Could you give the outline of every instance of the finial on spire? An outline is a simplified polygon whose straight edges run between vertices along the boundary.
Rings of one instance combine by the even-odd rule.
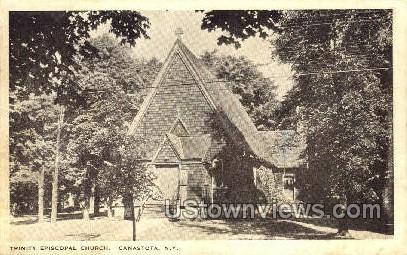
[[[185,32],[181,29],[183,28],[178,27],[177,29],[176,27],[175,34],[176,35],[178,39],[182,39],[181,38],[184,33]]]

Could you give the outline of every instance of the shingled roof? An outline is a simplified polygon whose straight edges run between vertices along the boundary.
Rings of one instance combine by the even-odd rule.
[[[303,144],[293,144],[291,150],[285,145],[284,139],[290,137],[290,140],[297,136],[295,131],[272,131],[268,132],[258,131],[248,114],[239,100],[228,88],[225,81],[218,80],[195,55],[184,45],[180,39],[177,39],[168,56],[161,70],[153,84],[153,87],[141,107],[141,108],[130,127],[129,132],[131,135],[136,129],[158,88],[171,60],[175,54],[179,54],[188,66],[191,72],[197,80],[202,92],[218,115],[224,128],[235,143],[240,146],[251,152],[261,160],[267,163],[280,167],[292,167],[301,165],[300,152],[304,148]],[[199,138],[195,138],[189,141],[184,140],[188,138],[177,138],[170,134],[169,139],[178,147],[177,151],[180,151],[186,155],[191,156],[192,151],[196,150],[196,142],[202,142]],[[205,151],[197,150],[201,155]],[[302,139],[297,139],[298,142],[303,143]],[[188,145],[191,145],[189,150]]]
[[[206,154],[208,151],[212,141],[211,136],[208,134],[200,136],[184,136],[180,137],[173,134],[168,133],[167,136],[173,145],[181,159],[189,160],[190,159],[204,159]]]

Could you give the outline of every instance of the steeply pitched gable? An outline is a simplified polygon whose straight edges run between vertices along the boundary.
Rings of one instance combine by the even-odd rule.
[[[180,160],[180,156],[177,151],[173,146],[170,140],[166,137],[153,158],[152,161],[156,163],[165,163],[172,162],[170,163],[179,162]]]
[[[181,98],[188,100],[191,96],[187,90],[198,89],[202,96],[197,99],[206,101],[206,106],[202,102],[190,102],[189,107],[194,107],[185,111],[184,114],[190,114],[191,111],[202,111],[202,115],[193,116],[200,120],[202,119],[206,126],[200,126],[200,129],[190,130],[193,135],[200,135],[208,133],[204,130],[211,124],[207,123],[207,114],[210,108],[219,119],[223,128],[234,143],[239,146],[250,152],[265,162],[275,165],[279,165],[278,159],[272,157],[267,149],[270,143],[266,140],[264,140],[265,136],[260,134],[246,111],[238,99],[228,88],[225,81],[218,80],[185,45],[178,38],[168,56],[161,70],[153,84],[153,87],[146,99],[143,103],[139,112],[130,127],[129,133],[134,134],[139,127],[141,122],[148,112],[160,111],[155,104],[156,109],[150,109],[155,99],[157,95],[167,94],[175,101]],[[166,133],[172,128],[165,126],[160,131],[154,130],[155,133]],[[168,107],[175,111],[175,103],[170,101],[167,96],[166,101],[173,104],[162,107]],[[185,104],[185,101],[177,101],[177,104]],[[202,106],[209,108],[205,110],[201,110]],[[169,119],[164,121],[169,123]],[[184,90],[180,90],[181,86]]]
[[[170,131],[170,133],[180,137],[189,136],[190,134],[187,129],[186,126],[180,118],[177,118],[177,119]]]
[[[129,134],[134,134],[137,128],[140,124],[148,109],[155,97],[160,91],[163,92],[160,88],[166,87],[166,93],[171,93],[171,89],[176,89],[173,87],[184,87],[185,90],[193,88],[192,87],[193,82],[200,91],[212,110],[216,108],[204,86],[198,74],[187,57],[180,40],[177,40],[171,50],[163,66],[152,85],[152,88],[148,94],[135,118],[129,128]]]

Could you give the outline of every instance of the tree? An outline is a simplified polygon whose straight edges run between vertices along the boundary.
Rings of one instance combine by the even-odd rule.
[[[79,85],[82,89],[81,94],[85,100],[83,105],[78,108],[70,126],[71,139],[68,146],[71,156],[76,159],[72,163],[73,168],[66,175],[71,176],[80,176],[77,183],[82,191],[84,205],[83,210],[85,219],[89,219],[90,196],[94,194],[95,198],[99,197],[107,203],[110,210],[114,200],[120,195],[115,188],[117,179],[110,176],[112,151],[116,150],[126,131],[129,124],[136,113],[142,100],[142,96],[145,85],[142,77],[147,77],[141,70],[140,62],[130,57],[130,47],[121,46],[111,35],[103,35],[90,41],[92,45],[99,52],[97,57],[80,59],[83,68],[77,76]],[[95,212],[97,214],[98,199],[95,199]]]
[[[157,58],[154,57],[150,59],[142,59],[137,61],[138,63],[139,71],[138,73],[145,85],[145,87],[150,87],[154,81],[159,71],[161,70],[162,64]],[[148,91],[143,92],[144,93]]]
[[[278,23],[281,19],[282,13],[281,11],[273,10],[217,10],[213,11],[204,12],[204,17],[202,21],[201,28],[210,32],[219,29],[227,33],[218,37],[218,44],[233,44],[236,48],[240,47],[242,42],[250,37],[257,36],[264,39],[268,38],[272,33],[281,29]]]
[[[269,129],[275,127],[275,124],[270,117],[277,105],[275,90],[276,87],[270,79],[264,77],[257,69],[254,63],[244,57],[222,56],[218,56],[215,51],[213,52],[205,52],[201,57],[202,61],[216,74],[217,78],[229,81],[228,85],[230,90],[239,97],[240,101],[252,119],[256,126],[260,129]]]
[[[344,204],[380,201],[381,194],[384,189],[388,166],[391,135],[392,90],[391,75],[391,11],[361,11],[357,10],[328,12],[324,11],[286,12],[280,24],[286,30],[275,40],[276,52],[282,61],[292,63],[297,74],[295,88],[287,95],[279,113],[282,121],[282,126],[293,125],[295,107],[300,107],[307,129],[308,158],[310,166],[311,186],[312,191],[307,194],[319,194],[323,197],[313,197],[325,200],[335,198]],[[339,225],[339,232],[344,235],[347,231],[347,226]],[[316,193],[313,180],[323,184]]]
[[[97,29],[99,25],[110,22],[110,32],[119,38],[122,44],[128,43],[133,46],[138,38],[143,37],[148,38],[147,31],[150,25],[148,19],[135,11],[61,11],[59,12],[10,12],[10,19],[10,89],[14,91],[15,87],[23,86],[28,74],[35,81],[41,81],[32,88],[35,92],[41,92],[50,93],[56,91],[66,95],[70,92],[68,88],[73,86],[74,81],[69,79],[67,84],[44,82],[63,78],[66,73],[73,74],[79,67],[74,59],[76,55],[91,56],[95,54],[96,50],[89,42],[91,31]]]
[[[142,136],[129,136],[122,134],[115,138],[113,148],[115,149],[112,154],[112,167],[108,167],[110,171],[106,171],[104,177],[110,178],[114,178],[115,182],[110,182],[109,188],[119,195],[123,198],[123,203],[128,205],[131,209],[131,215],[133,226],[133,241],[136,241],[136,222],[140,220],[142,210],[144,205],[141,205],[137,217],[135,212],[134,205],[134,201],[146,201],[150,196],[151,198],[155,186],[154,182],[155,177],[153,173],[147,169],[145,158],[146,156],[146,143]]]
[[[219,43],[234,43],[237,47],[241,41],[257,34],[266,37],[262,32],[268,27],[276,32],[275,39],[269,38],[275,49],[274,53],[284,62],[293,64],[295,86],[286,96],[281,107],[275,114],[281,128],[294,127],[298,120],[304,123],[308,146],[307,153],[309,165],[308,176],[304,177],[304,186],[309,196],[303,199],[328,201],[334,198],[345,205],[350,203],[380,201],[382,191],[390,184],[386,184],[391,160],[392,118],[392,47],[391,10],[337,10],[333,11],[320,10],[316,11],[295,11],[273,12],[248,11],[232,13],[219,11],[207,12],[201,27],[210,31],[219,28],[228,32],[229,36],[220,36]],[[337,226],[340,234],[347,234],[346,220]],[[229,20],[238,14],[237,25]]]
[[[17,91],[10,93],[10,131],[10,159],[11,165],[10,170],[11,192],[11,203],[20,206],[27,200],[36,199],[31,195],[37,193],[33,189],[38,188],[38,217],[41,222],[44,218],[44,210],[45,176],[52,167],[51,164],[53,160],[55,147],[56,120],[58,111],[53,103],[53,96],[42,95],[40,96],[30,95],[29,100],[18,101]],[[22,192],[25,188],[27,192]]]
[[[110,31],[121,39],[121,43],[128,43],[134,46],[137,38],[142,37],[148,38],[146,31],[149,27],[149,20],[137,12],[127,11],[99,11],[79,12],[10,12],[10,27],[9,31],[10,41],[10,91],[20,90],[19,96],[23,100],[28,98],[31,93],[38,95],[56,93],[55,103],[60,105],[59,109],[60,115],[57,134],[61,134],[63,125],[64,113],[67,107],[76,106],[81,97],[78,93],[78,89],[75,79],[75,73],[80,67],[75,60],[76,55],[93,56],[97,52],[89,45],[90,31],[96,29],[99,25],[110,22]],[[58,196],[59,147],[55,155],[55,166],[53,184],[52,222],[56,221],[56,204]],[[33,80],[32,86],[25,88],[27,79]],[[57,136],[57,144],[60,144],[60,136]]]

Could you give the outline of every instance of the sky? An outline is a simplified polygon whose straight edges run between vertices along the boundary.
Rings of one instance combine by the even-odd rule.
[[[290,66],[286,64],[282,64],[272,56],[270,42],[257,37],[248,39],[243,42],[241,48],[237,49],[232,45],[217,45],[217,38],[223,33],[220,31],[209,32],[200,28],[202,19],[204,14],[191,11],[143,11],[140,13],[149,18],[151,25],[148,31],[150,39],[141,38],[136,41],[136,45],[133,49],[135,57],[148,59],[154,57],[162,61],[164,61],[177,37],[175,30],[180,27],[184,32],[181,38],[184,43],[197,57],[207,51],[217,50],[219,54],[225,55],[244,56],[259,65],[258,70],[263,73],[265,77],[269,77],[274,81],[277,88],[276,92],[279,99],[292,87],[292,80],[290,74]],[[106,27],[99,30],[97,34],[104,32],[108,28]]]

